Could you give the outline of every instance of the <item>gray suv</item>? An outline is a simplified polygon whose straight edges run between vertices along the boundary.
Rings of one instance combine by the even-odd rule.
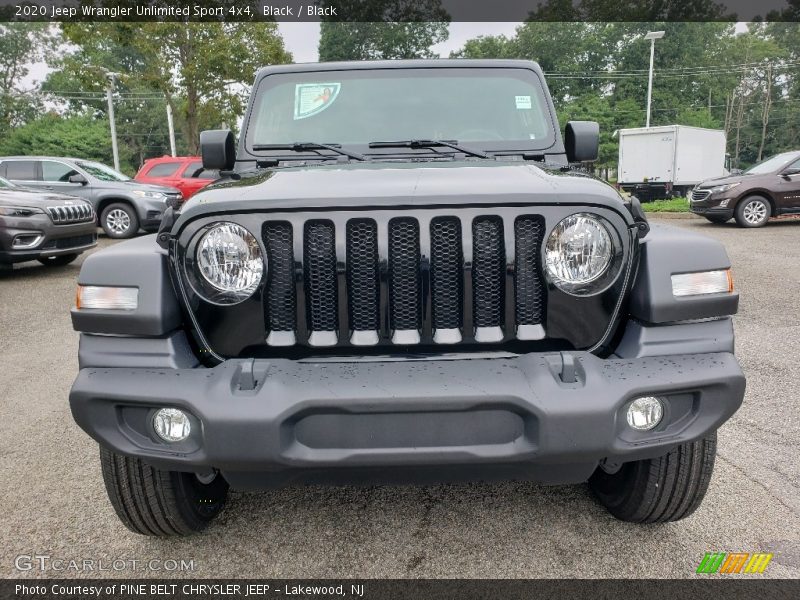
[[[103,164],[88,160],[58,157],[21,156],[17,157],[0,157],[0,176],[18,185],[76,196],[90,201],[99,217],[99,222],[107,235],[113,238],[130,238],[140,229],[155,231],[158,227],[167,204],[180,200],[182,194],[175,188],[135,182],[123,174]]]

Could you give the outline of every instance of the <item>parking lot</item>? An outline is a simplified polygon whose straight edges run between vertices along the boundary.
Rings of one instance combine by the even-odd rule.
[[[186,539],[170,540],[148,539],[128,532],[115,517],[102,486],[96,444],[73,423],[66,398],[77,369],[78,335],[72,331],[69,314],[81,260],[67,267],[50,269],[33,262],[17,266],[12,275],[0,276],[0,496],[0,577],[71,576],[326,577],[690,577],[707,551],[776,553],[764,576],[800,577],[800,402],[798,395],[800,365],[800,220],[783,220],[756,231],[709,224],[696,218],[668,222],[721,239],[729,251],[742,304],[736,318],[738,355],[749,382],[744,406],[720,431],[717,464],[709,493],[700,509],[686,521],[665,525],[639,526],[617,522],[592,500],[586,486],[544,487],[529,483],[477,484],[426,487],[292,488],[264,494],[232,494],[227,508],[206,533]],[[14,567],[18,555],[47,555],[56,560],[127,561],[125,569],[105,571],[20,571]],[[189,561],[190,571],[168,571],[173,561]],[[114,243],[102,237],[100,248]]]

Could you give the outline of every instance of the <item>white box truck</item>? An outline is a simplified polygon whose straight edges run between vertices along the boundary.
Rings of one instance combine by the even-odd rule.
[[[691,188],[701,181],[726,174],[725,168],[726,152],[726,140],[724,131],[679,125],[624,129],[619,130],[618,186],[635,195],[642,201],[686,195]]]

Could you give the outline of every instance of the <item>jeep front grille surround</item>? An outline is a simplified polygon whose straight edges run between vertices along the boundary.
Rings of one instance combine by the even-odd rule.
[[[379,207],[374,210],[257,211],[204,215],[189,222],[180,234],[173,254],[183,282],[184,308],[191,316],[200,346],[208,349],[209,358],[240,357],[304,357],[356,355],[383,356],[409,352],[417,354],[453,352],[595,349],[616,329],[618,312],[635,258],[630,227],[621,213],[605,208],[591,209],[613,227],[616,269],[607,286],[594,294],[580,297],[566,293],[547,281],[544,272],[544,243],[552,228],[568,215],[588,209],[583,206],[536,205],[500,206],[441,206],[421,209]],[[191,284],[197,248],[203,230],[222,219],[236,222],[260,238],[266,268],[260,286],[250,298],[233,306],[216,305],[196,295]]]
[[[337,247],[336,238],[342,235],[331,220],[307,220],[302,227],[302,284],[298,286],[290,265],[295,264],[296,230],[289,222],[269,222],[263,225],[263,239],[267,254],[268,276],[263,298],[267,344],[273,346],[292,345],[305,338],[310,346],[319,347],[340,345],[367,346],[380,344],[415,345],[427,340],[436,344],[461,343],[466,324],[474,329],[466,334],[478,343],[499,342],[510,336],[528,340],[544,338],[545,287],[539,262],[544,231],[543,219],[537,215],[520,217],[512,227],[518,272],[508,268],[504,222],[499,216],[486,215],[464,222],[455,216],[431,218],[426,231],[415,217],[393,217],[384,226],[383,251],[377,221],[365,217],[346,220],[343,243]],[[471,261],[465,261],[463,231],[471,232]],[[506,293],[514,297],[513,323],[507,323]],[[381,307],[386,312],[382,331]],[[341,326],[343,312],[347,322],[346,329]],[[514,333],[515,324],[524,335]]]
[[[57,206],[52,206],[47,208],[48,213],[52,222],[57,225],[69,224],[93,221],[95,217],[93,209],[88,203],[77,204]]]

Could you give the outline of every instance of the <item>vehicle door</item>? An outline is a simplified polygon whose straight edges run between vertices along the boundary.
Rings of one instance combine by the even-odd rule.
[[[156,184],[171,187],[176,187],[180,180],[179,171],[183,163],[182,161],[177,160],[173,161],[166,161],[157,163],[150,168],[143,176],[143,180],[148,183]]]
[[[180,188],[185,199],[189,197],[210,183],[219,178],[218,171],[208,170],[204,169],[201,161],[191,161],[181,173],[181,181]]]
[[[40,189],[42,185],[40,173],[40,166],[38,161],[31,159],[7,159],[2,161],[2,175],[11,182],[20,186],[35,189]]]
[[[789,212],[796,213],[800,212],[800,158],[783,169],[779,174],[779,179],[776,188],[776,194],[781,212]]]
[[[40,160],[41,172],[41,188],[48,191],[75,196],[91,201],[92,199],[92,187],[88,185],[88,181],[85,174],[81,173],[78,169],[64,162],[56,160]]]

